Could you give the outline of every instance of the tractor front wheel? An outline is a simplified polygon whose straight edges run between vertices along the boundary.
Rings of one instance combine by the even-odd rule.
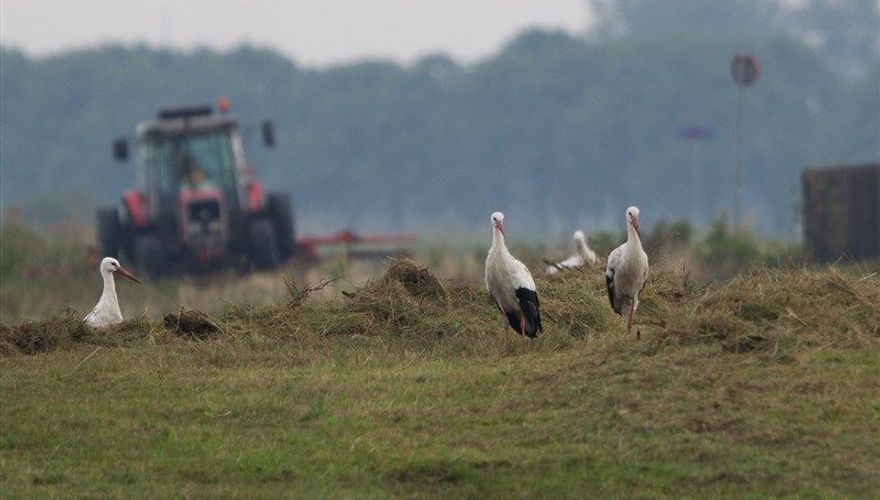
[[[290,195],[286,193],[273,192],[267,194],[267,214],[271,220],[275,230],[281,259],[288,259],[294,255],[296,248],[296,242],[293,210]]]
[[[281,259],[279,249],[277,235],[271,220],[264,218],[251,220],[249,231],[250,239],[250,259],[252,264],[259,270],[266,270],[274,268],[278,265]]]
[[[167,267],[168,263],[163,250],[161,241],[156,235],[150,234],[146,234],[135,237],[135,251],[137,267],[144,273],[152,278],[158,278],[168,273]]]

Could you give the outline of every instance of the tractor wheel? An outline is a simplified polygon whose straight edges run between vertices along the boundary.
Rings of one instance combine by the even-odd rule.
[[[250,258],[251,262],[257,269],[264,270],[272,269],[278,265],[280,261],[279,247],[276,232],[271,220],[267,218],[261,218],[252,220],[249,228],[250,244]]]
[[[96,226],[101,255],[101,257],[111,257],[118,258],[122,235],[122,230],[117,209],[110,207],[97,209],[96,218]]]
[[[277,238],[279,253],[282,260],[288,259],[294,255],[296,249],[295,228],[293,212],[290,195],[286,193],[269,193],[267,196],[267,209],[268,215],[274,227]]]
[[[167,265],[168,263],[163,250],[161,240],[156,236],[152,234],[144,234],[136,237],[134,246],[137,268],[142,272],[152,278],[158,278],[168,273]]]

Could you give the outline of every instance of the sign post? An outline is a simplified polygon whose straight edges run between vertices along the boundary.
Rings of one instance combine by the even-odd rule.
[[[699,143],[711,140],[714,136],[714,131],[709,125],[684,125],[679,130],[679,136],[683,139],[691,143],[692,208],[693,211],[692,220],[695,227],[699,227],[702,223],[703,216],[701,208],[701,200],[703,199],[702,188],[702,183],[700,173],[700,154]]]
[[[750,54],[741,53],[734,56],[731,62],[731,74],[738,88],[735,133],[735,170],[734,221],[735,227],[740,228],[742,221],[742,211],[743,207],[742,186],[743,140],[746,98],[746,89],[757,81],[760,71],[760,66],[757,58]]]

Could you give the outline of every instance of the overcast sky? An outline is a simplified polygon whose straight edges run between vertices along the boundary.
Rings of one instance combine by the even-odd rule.
[[[588,17],[585,0],[189,0],[156,0],[150,1],[118,0],[0,0],[2,11],[2,42],[36,56],[108,42],[145,42],[149,44],[188,48],[199,46],[227,49],[245,41],[275,48],[305,64],[323,65],[349,61],[367,56],[389,58],[408,63],[426,53],[442,51],[462,60],[473,61],[493,52],[524,28],[537,26],[563,29],[575,33],[582,32]]]

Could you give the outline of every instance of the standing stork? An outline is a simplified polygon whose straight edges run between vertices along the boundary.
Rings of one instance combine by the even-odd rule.
[[[500,212],[496,212],[491,215],[493,230],[493,239],[485,263],[485,282],[487,290],[501,311],[505,315],[510,326],[517,332],[530,338],[535,338],[542,329],[538,298],[534,281],[526,266],[510,254],[505,244],[503,225],[504,215]]]
[[[627,241],[612,251],[608,258],[606,270],[606,284],[611,305],[614,311],[622,316],[626,314],[628,331],[631,331],[634,313],[638,306],[638,296],[645,284],[649,268],[648,258],[641,244],[639,227],[640,221],[640,213],[638,207],[632,206],[626,210],[627,226]]]
[[[587,264],[593,265],[598,263],[598,259],[594,251],[590,249],[583,231],[578,230],[573,233],[573,240],[575,244],[575,254],[564,260],[554,264],[549,265],[546,270],[546,274],[555,274],[560,271],[579,268]]]
[[[101,262],[99,267],[100,273],[103,279],[103,292],[98,302],[94,308],[84,319],[85,323],[96,328],[101,328],[114,325],[123,321],[123,319],[118,302],[115,285],[114,274],[117,273],[140,284],[136,277],[118,262],[115,258],[109,257],[105,257]]]

